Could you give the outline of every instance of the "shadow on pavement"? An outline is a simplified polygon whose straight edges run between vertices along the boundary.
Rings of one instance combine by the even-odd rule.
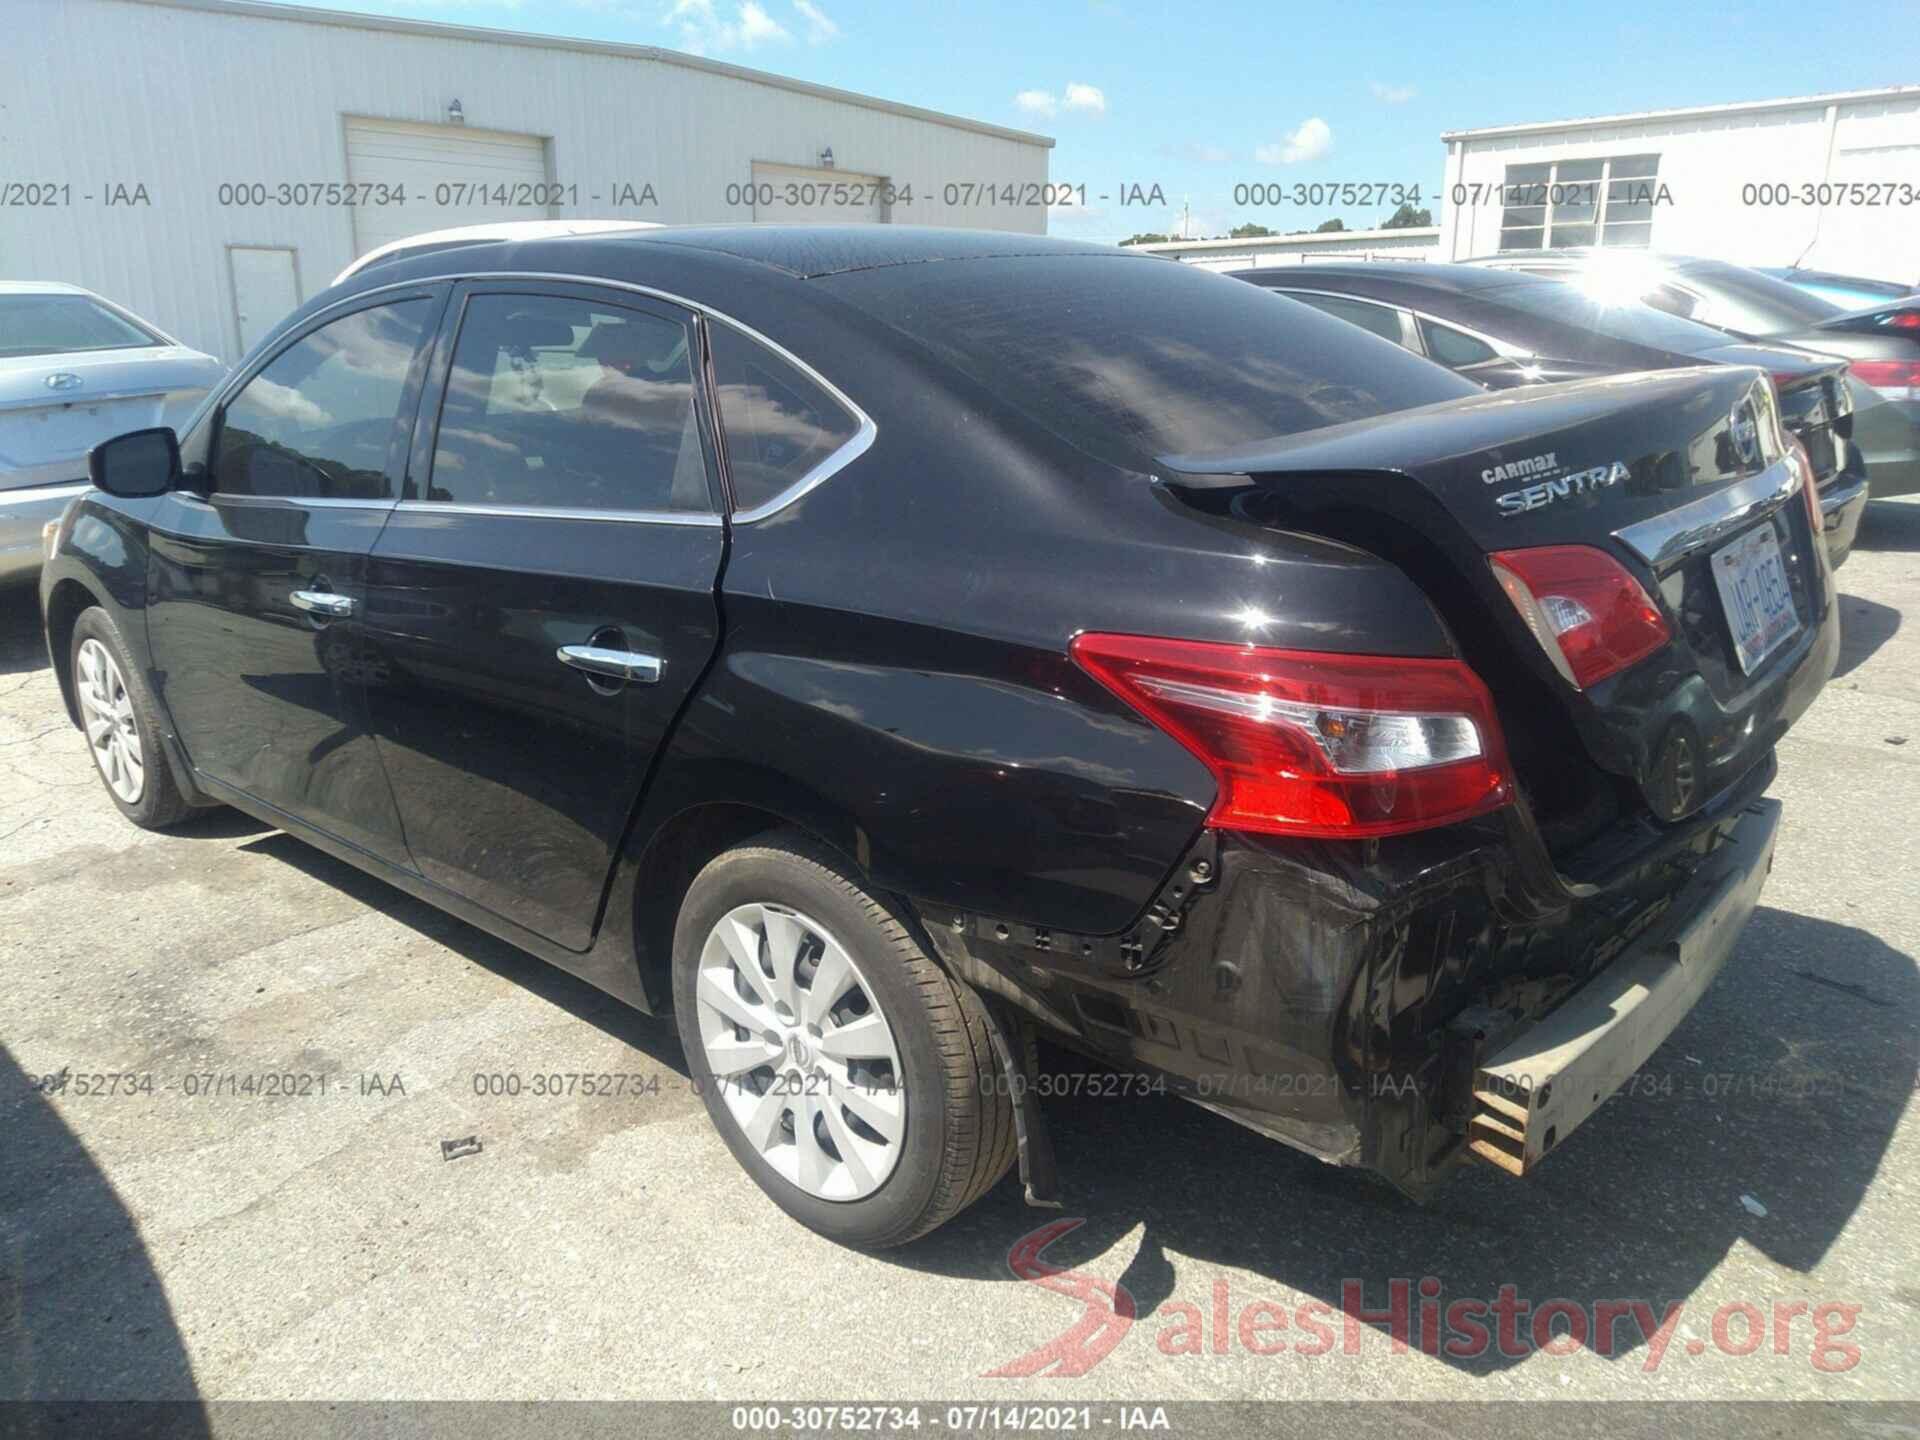
[[[672,1017],[650,1017],[579,979],[320,850],[277,830],[241,846],[246,851],[270,855],[389,917],[625,1043],[683,1077],[689,1074]]]
[[[1855,543],[1856,550],[1903,552],[1920,551],[1920,503],[1893,501],[1869,501]]]
[[[1439,1279],[1442,1306],[1462,1297],[1492,1301],[1507,1284],[1536,1309],[1550,1299],[1648,1301],[1657,1316],[1694,1294],[1739,1240],[1802,1275],[1816,1267],[1861,1203],[1914,1088],[1920,1053],[1920,983],[1913,960],[1865,931],[1764,907],[1755,914],[1734,962],[1644,1071],[1636,1095],[1617,1097],[1525,1182],[1482,1168],[1465,1169],[1424,1208],[1360,1173],[1335,1169],[1171,1098],[1045,1100],[1067,1199],[1063,1212],[1028,1209],[1012,1180],[941,1231],[887,1258],[904,1266],[960,1277],[1009,1281],[1009,1247],[1056,1216],[1086,1216],[1085,1228],[1059,1239],[1045,1259],[1064,1268],[1142,1235],[1122,1274],[1113,1259],[1089,1259],[1085,1273],[1129,1290],[1149,1344],[1182,1313],[1155,1309],[1178,1302],[1211,1314],[1211,1284],[1184,1276],[1170,1253],[1252,1273],[1332,1306],[1337,1331],[1344,1282],[1359,1280],[1367,1310],[1385,1310],[1390,1279]],[[1496,1372],[1520,1361],[1490,1346],[1477,1357],[1441,1357],[1466,1372]],[[1646,1347],[1633,1320],[1617,1327],[1614,1359],[1633,1357]],[[1296,1301],[1254,1284],[1229,1298],[1233,1315],[1255,1300]],[[1813,1327],[1802,1317],[1792,1363],[1806,1363]],[[1861,1302],[1859,1294],[1816,1294],[1812,1302]],[[1772,1293],[1734,1296],[1770,1312]],[[1076,1057],[1052,1055],[1057,1073],[1081,1067]],[[1764,1219],[1743,1206],[1746,1195],[1766,1208]],[[1691,1317],[1696,1333],[1708,1333],[1705,1313]]]
[[[45,1077],[26,1074],[5,1047],[0,1045],[0,1135],[4,1135],[4,1164],[0,1166],[0,1401],[163,1400],[195,1402],[168,1407],[167,1436],[209,1435],[187,1352],[163,1287],[137,1227],[109,1180],[60,1116],[60,1105],[115,1103],[111,1096],[79,1097],[71,1077],[57,1094]],[[27,1434],[58,1432],[63,1406],[43,1403],[11,1414]]]
[[[1841,614],[1841,649],[1832,679],[1841,678],[1862,664],[1894,637],[1901,625],[1902,617],[1900,610],[1843,591],[1838,597]]]

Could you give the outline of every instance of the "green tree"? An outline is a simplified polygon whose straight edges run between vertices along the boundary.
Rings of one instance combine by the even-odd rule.
[[[1158,233],[1137,233],[1120,242],[1123,246],[1140,244],[1165,243],[1170,239],[1169,235]]]
[[[1434,223],[1430,209],[1424,208],[1416,209],[1411,203],[1403,203],[1390,218],[1381,223],[1381,229],[1432,227]]]
[[[1253,223],[1248,223],[1234,227],[1229,233],[1231,238],[1257,238],[1270,236],[1276,233],[1267,227]]]
[[[1313,233],[1327,233],[1344,232],[1347,228],[1342,220],[1336,217],[1322,223],[1316,227]]]

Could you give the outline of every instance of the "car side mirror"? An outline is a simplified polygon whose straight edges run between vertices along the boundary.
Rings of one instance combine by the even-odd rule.
[[[93,484],[104,492],[125,498],[141,498],[163,494],[177,486],[182,473],[178,438],[170,427],[157,427],[126,433],[92,447],[88,455],[88,473]]]

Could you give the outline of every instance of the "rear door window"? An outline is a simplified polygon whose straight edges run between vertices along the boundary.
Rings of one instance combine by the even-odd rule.
[[[1399,312],[1389,307],[1371,302],[1339,297],[1290,291],[1283,292],[1325,313],[1354,324],[1396,344],[1404,344],[1404,333]]]
[[[1450,368],[1461,368],[1497,359],[1499,354],[1489,345],[1458,329],[1423,318],[1418,322],[1423,344],[1431,357]]]
[[[239,391],[222,412],[214,470],[214,491],[225,495],[328,499],[378,499],[390,496],[390,460],[401,438],[398,424],[408,376],[437,302],[423,297],[369,307],[327,323],[282,350]]]
[[[452,355],[425,498],[429,501],[488,507],[588,511],[677,512],[711,510],[706,461],[695,403],[690,319],[583,297],[514,293],[477,293],[468,298]]]
[[[710,348],[716,389],[715,404],[724,441],[736,512],[754,512],[827,472],[838,459],[851,458],[850,448],[862,431],[862,421],[811,376],[766,346],[718,322],[709,328]]]

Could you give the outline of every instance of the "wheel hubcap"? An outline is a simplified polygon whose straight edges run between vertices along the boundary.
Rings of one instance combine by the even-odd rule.
[[[85,729],[96,764],[112,792],[126,804],[137,804],[144,790],[144,767],[139,729],[124,677],[111,652],[100,641],[89,638],[82,643],[78,653],[78,691]]]
[[[894,1033],[874,994],[851,957],[823,926],[796,911],[773,904],[750,904],[732,910],[718,922],[703,946],[696,982],[696,1008],[703,1051],[726,1109],[753,1147],[778,1174],[809,1194],[828,1200],[858,1200],[876,1191],[895,1169],[905,1136],[906,1098]]]

